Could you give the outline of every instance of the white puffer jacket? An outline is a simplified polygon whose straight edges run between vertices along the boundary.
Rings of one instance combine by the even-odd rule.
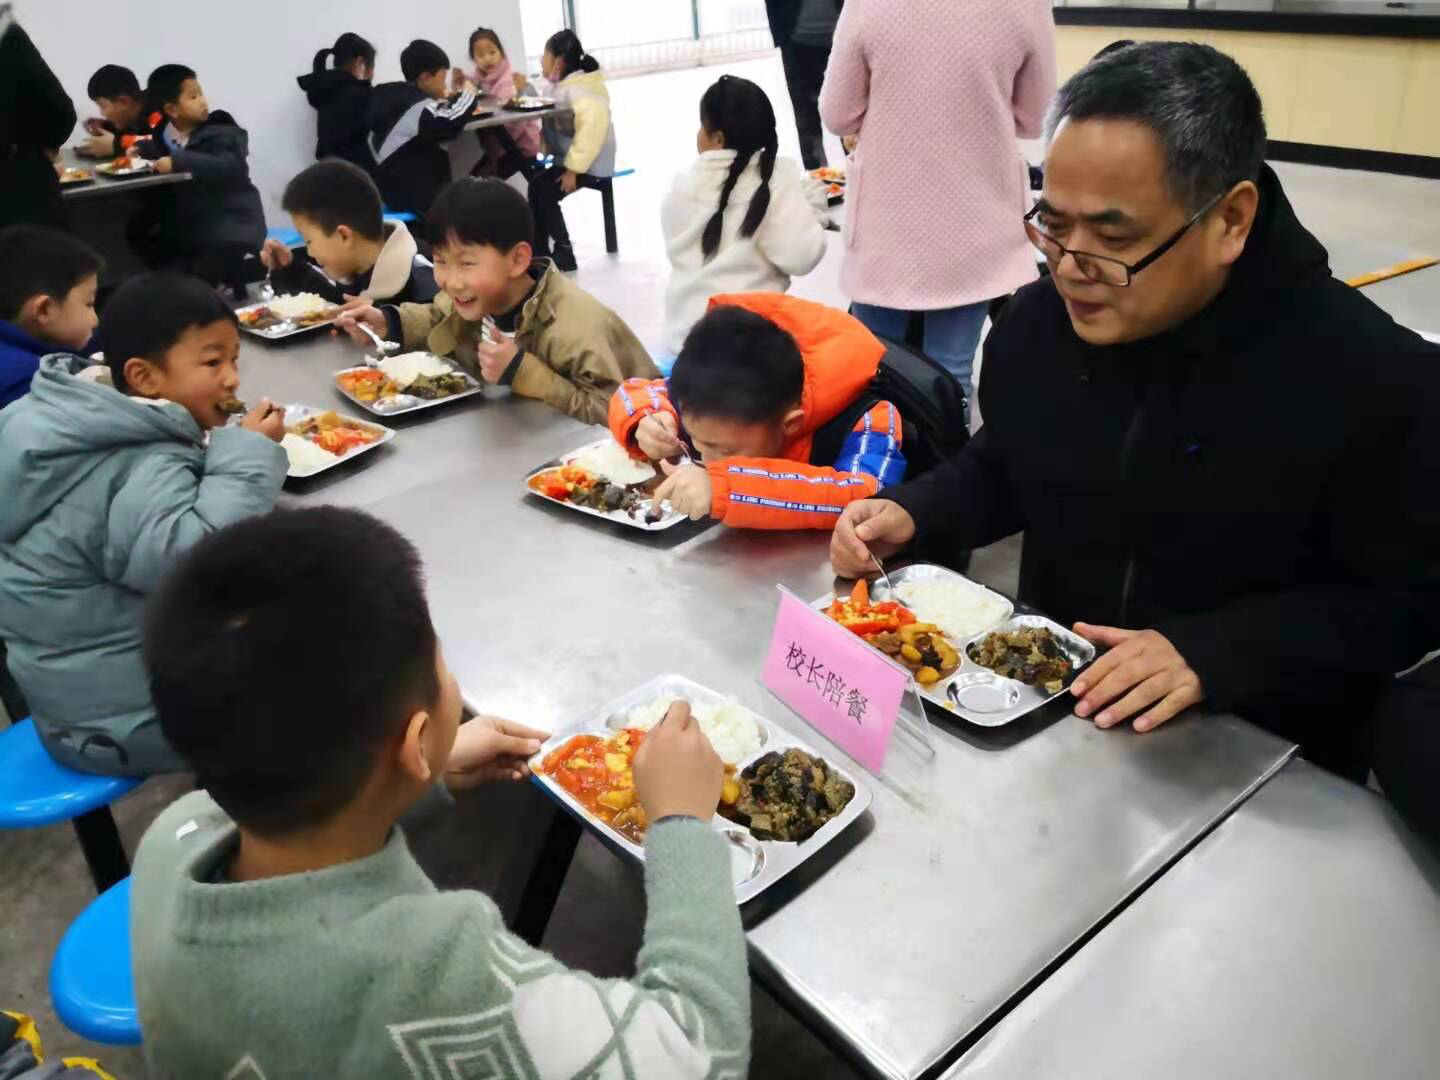
[[[724,214],[721,242],[713,258],[706,262],[700,246],[705,228],[718,206],[720,193],[736,154],[732,149],[702,152],[692,167],[678,176],[662,205],[662,227],[673,272],[666,293],[664,348],[677,355],[689,330],[703,314],[712,295],[762,291],[787,292],[793,276],[808,274],[821,261],[826,249],[824,188],[808,179],[797,162],[783,157],[776,160],[770,184],[772,198],[762,223],[749,239],[738,234],[760,180],[759,156],[752,158],[738,179]]]

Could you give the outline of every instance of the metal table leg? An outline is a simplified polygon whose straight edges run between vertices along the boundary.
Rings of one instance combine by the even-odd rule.
[[[130,868],[119,833],[109,807],[100,807],[79,816],[72,822],[97,891],[101,893],[129,875]]]
[[[572,861],[581,833],[581,825],[564,810],[556,807],[522,895],[515,922],[515,933],[532,946],[539,948]]]

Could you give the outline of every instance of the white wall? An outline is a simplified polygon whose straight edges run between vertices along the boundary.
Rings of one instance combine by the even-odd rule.
[[[129,0],[128,4],[90,0],[15,0],[16,15],[71,95],[82,118],[96,114],[84,91],[90,75],[103,63],[116,63],[132,68],[143,86],[150,71],[163,62],[185,63],[196,70],[211,107],[228,110],[249,133],[251,174],[263,197],[270,225],[289,224],[278,203],[288,178],[314,160],[315,116],[294,78],[310,70],[315,50],[331,45],[342,30],[359,33],[378,48],[376,83],[400,79],[399,52],[414,38],[428,38],[446,50],[453,64],[462,64],[470,32],[481,24],[497,29],[518,69],[525,66],[519,0],[444,0],[439,4],[388,0]],[[78,124],[71,143],[82,136]]]

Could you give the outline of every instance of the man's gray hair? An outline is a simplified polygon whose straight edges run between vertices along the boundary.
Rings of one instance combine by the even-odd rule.
[[[1244,179],[1258,182],[1265,155],[1266,133],[1259,95],[1246,72],[1235,60],[1208,45],[1174,42],[1135,43],[1097,56],[1060,88],[1046,124],[1047,141],[1063,120],[1080,121],[1099,118],[1131,120],[1149,128],[1157,135],[1166,155],[1167,185],[1173,197],[1192,212]]]

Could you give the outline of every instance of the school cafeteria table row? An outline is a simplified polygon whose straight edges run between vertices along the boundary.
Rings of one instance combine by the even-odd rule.
[[[803,1018],[879,1077],[917,1077],[946,1062],[984,1022],[1246,798],[1290,757],[1294,747],[1230,716],[1196,716],[1147,736],[1097,730],[1061,708],[991,733],[936,722],[934,759],[898,752],[896,776],[874,781],[871,812],[816,858],[745,909],[754,971]],[[697,525],[649,535],[568,512],[525,494],[522,477],[556,455],[606,435],[533,401],[476,397],[387,422],[399,432],[393,441],[309,482],[291,483],[287,503],[329,502],[362,507],[392,523],[415,542],[425,558],[434,615],[449,661],[470,701],[484,709],[555,730],[660,672],[679,672],[737,698],[787,727],[803,728],[757,681],[781,582],[803,596],[819,596],[833,585],[823,534],[756,534]],[[356,411],[333,387],[331,372],[358,362],[358,348],[323,331],[283,345],[247,341],[241,363],[244,396]],[[826,754],[845,757],[812,730],[804,735]]]

